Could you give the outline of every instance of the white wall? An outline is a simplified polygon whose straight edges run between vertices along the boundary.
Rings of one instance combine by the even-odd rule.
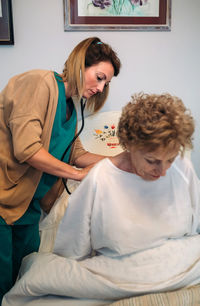
[[[200,8],[200,0],[172,0],[172,28],[171,32],[64,32],[63,19],[63,0],[13,0],[13,8],[15,43],[15,46],[0,46],[0,90],[5,86],[9,78],[14,75],[33,68],[53,69],[61,72],[65,61],[72,48],[81,40],[89,36],[98,36],[104,41],[110,44],[117,52],[122,62],[122,67],[120,75],[113,79],[108,100],[102,111],[111,110],[118,110],[129,101],[131,94],[141,91],[152,93],[168,92],[182,98],[187,107],[191,109],[196,121],[196,128],[192,158],[194,165],[199,177],[200,177],[200,165],[199,161],[200,151],[200,125],[199,121],[200,117],[200,91],[199,87],[200,77],[200,41],[199,37],[200,27],[200,20],[199,16]]]

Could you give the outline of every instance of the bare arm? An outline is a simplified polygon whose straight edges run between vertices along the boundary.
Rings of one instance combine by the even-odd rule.
[[[85,158],[81,158],[82,156],[77,159],[78,161],[80,158],[80,163],[79,161],[76,165],[76,166],[84,169],[77,169],[66,163],[59,160],[54,157],[43,148],[42,148],[30,158],[26,161],[28,163],[33,167],[44,172],[63,178],[67,179],[71,179],[81,181],[87,174],[94,164],[95,160],[98,161],[98,159],[92,159],[90,156],[91,153],[88,153],[84,154]],[[87,160],[87,156],[89,157],[88,161],[85,160]]]
[[[82,168],[90,166],[95,164],[101,160],[106,157],[106,156],[95,154],[88,152],[86,152],[86,153],[82,155],[75,160],[75,166],[79,168]]]

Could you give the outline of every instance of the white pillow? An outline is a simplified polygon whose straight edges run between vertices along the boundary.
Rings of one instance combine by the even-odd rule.
[[[121,153],[123,150],[119,144],[118,136],[116,135],[118,123],[121,113],[121,111],[107,111],[109,112],[104,112],[91,115],[85,118],[85,125],[83,130],[80,136],[81,141],[85,149],[90,152],[108,156],[112,156]],[[78,124],[79,129],[81,125],[81,119]]]

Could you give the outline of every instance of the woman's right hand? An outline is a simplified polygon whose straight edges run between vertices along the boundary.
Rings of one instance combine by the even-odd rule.
[[[87,175],[90,170],[94,167],[95,163],[93,164],[92,164],[84,168],[79,169],[79,174],[78,175],[79,179],[75,179],[79,181],[80,181]]]

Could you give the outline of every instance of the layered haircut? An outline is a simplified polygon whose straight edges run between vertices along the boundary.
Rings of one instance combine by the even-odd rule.
[[[132,96],[132,100],[123,109],[119,122],[117,134],[121,145],[124,149],[128,149],[132,145],[139,149],[151,152],[161,147],[170,150],[174,148],[179,144],[181,153],[182,155],[187,147],[187,149],[192,149],[192,137],[194,130],[194,120],[189,111],[184,105],[181,99],[175,96],[168,94],[160,94],[162,95],[138,93]]]
[[[109,45],[104,43],[97,37],[92,37],[84,40],[77,45],[73,50],[65,63],[63,72],[62,77],[64,81],[68,82],[68,86],[73,95],[77,95],[79,100],[82,96],[84,83],[83,75],[84,76],[85,69],[101,62],[110,62],[114,69],[114,76],[117,76],[119,73],[121,64],[119,59],[117,55]],[[87,108],[94,112],[98,111],[104,104],[109,92],[109,85],[106,85],[102,93],[99,92],[87,100]]]

